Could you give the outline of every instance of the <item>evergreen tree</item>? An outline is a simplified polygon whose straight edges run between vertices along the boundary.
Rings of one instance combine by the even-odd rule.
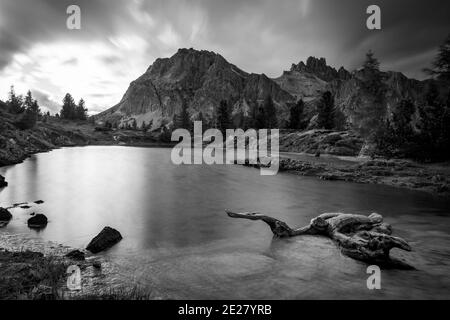
[[[432,69],[425,69],[428,73],[434,76],[439,80],[443,81],[448,82],[450,81],[450,34],[444,42],[439,48],[438,54],[432,64]]]
[[[227,101],[223,100],[220,103],[217,113],[217,129],[221,131],[224,136],[226,132],[226,129],[230,129],[231,125],[231,122],[229,114],[228,105]]]
[[[442,118],[441,128],[441,132],[439,140],[439,143],[442,154],[441,155],[442,159],[446,160],[450,159],[450,105],[447,105],[444,110]]]
[[[256,114],[255,121],[255,125],[256,129],[263,129],[267,128],[267,124],[266,119],[265,110],[264,108],[259,106],[257,110],[258,110]]]
[[[272,129],[277,127],[278,123],[277,118],[276,111],[273,100],[271,96],[272,95],[268,95],[265,100],[264,103],[264,112],[266,128],[268,129]]]
[[[366,59],[363,65],[363,69],[366,70],[368,70],[370,72],[375,71],[373,70],[379,71],[380,64],[378,60],[376,59],[372,50],[368,50],[370,51],[366,54]]]
[[[26,95],[24,101],[23,107],[27,110],[33,113],[37,116],[40,116],[41,112],[39,105],[37,101],[38,100],[33,99],[31,91],[29,90]]]
[[[189,130],[191,130],[192,126],[188,110],[188,105],[185,99],[182,99],[181,111],[179,115],[175,115],[174,118],[174,124],[175,128],[181,128]]]
[[[385,124],[386,108],[386,103],[385,99],[386,87],[383,81],[382,74],[379,69],[379,62],[374,56],[373,52],[369,51],[366,56],[362,71],[360,82],[360,94],[354,104],[355,108],[348,110],[352,113],[353,125],[357,132],[358,131],[361,136],[370,142],[374,142],[377,138],[376,136],[379,131]]]
[[[426,104],[420,107],[419,108],[420,121],[418,127],[420,131],[419,139],[419,143],[423,152],[417,156],[425,158],[428,158],[424,160],[433,160],[441,157],[441,147],[443,132],[444,130],[443,125],[445,108],[443,104],[440,102],[439,95],[436,84],[432,82],[429,87],[426,96]]]
[[[326,91],[322,96],[318,105],[318,120],[317,118],[318,127],[324,129],[333,129],[334,127],[334,99],[331,93],[332,92]]]
[[[41,110],[37,100],[33,100],[32,106],[31,107],[31,111],[39,117],[40,115],[41,117]]]
[[[24,130],[30,129],[34,127],[37,121],[38,113],[39,108],[37,104],[37,101],[33,99],[31,92],[32,91],[28,91],[26,96],[25,97],[24,102],[24,106],[25,110],[18,121],[15,124],[19,129]]]
[[[258,114],[258,110],[259,108],[257,102],[254,100],[253,100],[249,102],[249,114],[246,121],[246,126],[247,130],[249,128],[257,129],[258,127],[257,122]]]
[[[293,104],[290,108],[289,128],[291,129],[300,130],[305,129],[306,125],[304,118],[304,103],[302,99],[300,99],[297,103]]]
[[[31,91],[29,90],[26,95],[24,100],[24,104],[23,105],[25,109],[31,109],[33,105],[33,99]]]
[[[18,114],[23,112],[24,111],[23,104],[23,99],[21,95],[17,96],[14,89],[14,86],[11,86],[9,94],[9,98],[7,102],[8,108],[11,113],[13,113]]]
[[[68,93],[67,93],[64,98],[63,100],[63,104],[62,108],[60,112],[60,116],[63,120],[64,119],[72,120],[76,118],[76,105],[72,96]]]
[[[77,106],[76,105],[75,119],[82,120],[86,120],[87,118],[87,113],[88,109],[86,108],[85,107],[85,101],[82,99],[80,99],[80,100]]]

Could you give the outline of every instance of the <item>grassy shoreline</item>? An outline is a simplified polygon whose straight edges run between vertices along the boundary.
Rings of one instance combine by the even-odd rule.
[[[21,238],[29,240],[26,235],[10,235],[0,232],[0,300],[140,300],[157,299],[152,288],[145,288],[134,283],[123,281],[118,282],[115,275],[110,271],[111,263],[102,256],[87,256],[85,260],[74,260],[65,255],[74,249],[60,245],[56,246],[52,243],[42,242],[30,243],[26,240],[26,245],[19,245]],[[82,286],[82,291],[72,291],[67,288],[68,268],[74,265],[78,266],[81,272]]]

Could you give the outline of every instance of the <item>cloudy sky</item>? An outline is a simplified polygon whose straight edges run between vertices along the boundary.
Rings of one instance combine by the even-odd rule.
[[[361,65],[365,52],[372,48],[381,62],[382,69],[400,71],[411,77],[423,79],[422,68],[426,67],[435,54],[437,47],[450,32],[450,1],[432,0],[423,1],[405,0],[171,0],[0,0],[0,99],[6,99],[10,85],[14,84],[18,93],[25,93],[29,88],[42,105],[56,112],[65,93],[69,92],[77,99],[84,98],[91,113],[103,110],[119,102],[129,83],[141,75],[156,58],[171,56],[181,47],[210,50],[220,53],[228,60],[248,72],[263,73],[275,78],[292,65],[310,56],[325,57],[331,66],[353,69]],[[382,31],[369,31],[366,27],[366,8],[372,4],[380,5],[382,12]],[[68,30],[66,9],[71,3],[81,7],[81,30]]]

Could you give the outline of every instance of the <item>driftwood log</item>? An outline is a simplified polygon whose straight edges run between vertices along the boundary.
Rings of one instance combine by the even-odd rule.
[[[267,223],[276,237],[291,237],[305,235],[322,235],[330,238],[337,244],[344,254],[352,258],[365,262],[378,264],[386,266],[390,265],[399,267],[399,262],[407,269],[407,265],[399,261],[390,258],[389,253],[392,248],[398,248],[407,251],[411,251],[411,248],[407,242],[401,238],[392,236],[392,229],[390,225],[383,222],[383,217],[377,213],[373,213],[368,216],[352,214],[336,213],[325,213],[311,220],[310,225],[295,229],[290,228],[286,223],[272,217],[257,213],[248,212],[246,213],[237,213],[227,210],[226,213],[233,218],[239,218],[253,220],[261,220]]]

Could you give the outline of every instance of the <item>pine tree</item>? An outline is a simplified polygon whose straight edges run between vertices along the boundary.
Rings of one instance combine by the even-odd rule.
[[[24,104],[23,105],[26,110],[27,108],[27,110],[32,108],[33,104],[33,99],[31,91],[29,90],[26,95],[24,100]]]
[[[229,114],[228,105],[227,101],[223,100],[220,103],[217,113],[217,129],[221,131],[224,136],[226,132],[226,129],[228,129],[231,127],[231,123]]]
[[[258,111],[256,112],[255,121],[255,125],[256,129],[266,129],[267,127],[267,118],[266,116],[264,107],[259,106],[257,109]]]
[[[432,63],[432,69],[425,69],[431,75],[436,76],[437,79],[442,81],[449,82],[450,80],[450,34],[444,42],[439,48],[439,52],[435,59]]]
[[[304,103],[302,99],[299,100],[299,101],[291,106],[290,110],[289,127],[290,129],[301,130],[305,128],[304,111]]]
[[[266,127],[267,129],[271,129],[276,128],[278,124],[275,106],[272,98],[271,95],[268,95],[265,100],[264,103],[264,112]]]
[[[386,98],[385,100],[386,87],[383,81],[382,74],[379,69],[379,62],[374,56],[373,52],[369,51],[366,56],[366,60],[364,63],[360,80],[360,85],[359,89],[361,94],[358,95],[357,101],[354,102],[355,107],[349,110],[352,114],[353,123],[354,128],[358,131],[361,136],[371,143],[378,139],[376,136],[380,128],[384,127],[386,112]]]
[[[87,113],[88,109],[86,108],[85,107],[85,101],[82,99],[80,99],[80,100],[77,106],[76,105],[75,119],[82,120],[86,120],[87,118]]]
[[[318,108],[318,116],[317,123],[319,128],[325,129],[329,130],[334,128],[334,99],[331,93],[332,92],[326,91],[322,96],[317,108]]]
[[[63,104],[62,108],[60,112],[60,116],[62,119],[66,119],[71,120],[76,118],[76,105],[72,96],[68,93],[67,93],[64,98],[63,100]]]
[[[439,158],[440,146],[443,128],[442,125],[445,109],[439,98],[439,95],[436,84],[432,82],[429,87],[425,98],[426,100],[426,104],[419,107],[419,111],[420,121],[418,127],[420,131],[419,141],[422,151],[421,157],[427,157],[429,161],[438,158]]]
[[[21,95],[17,96],[14,89],[14,86],[11,86],[9,94],[9,98],[7,102],[8,108],[11,113],[13,113],[18,114],[23,112],[24,111],[23,104],[23,99]]]
[[[180,114],[175,116],[174,118],[174,122],[175,128],[181,128],[189,130],[191,130],[192,125],[189,114],[188,109],[188,105],[185,99],[182,100],[181,110]]]
[[[32,106],[31,107],[31,111],[37,115],[38,117],[41,116],[41,110],[37,100],[33,100]]]
[[[36,100],[35,99],[34,101],[32,96],[31,91],[28,91],[26,96],[25,97],[23,107],[24,105],[25,110],[18,121],[15,124],[19,129],[24,130],[30,129],[34,127],[37,121],[37,119],[39,111],[39,107]]]
[[[363,65],[363,69],[371,72],[374,71],[379,71],[380,64],[378,60],[374,57],[374,52],[373,54],[372,50],[368,50],[370,51],[366,54],[366,59]]]

